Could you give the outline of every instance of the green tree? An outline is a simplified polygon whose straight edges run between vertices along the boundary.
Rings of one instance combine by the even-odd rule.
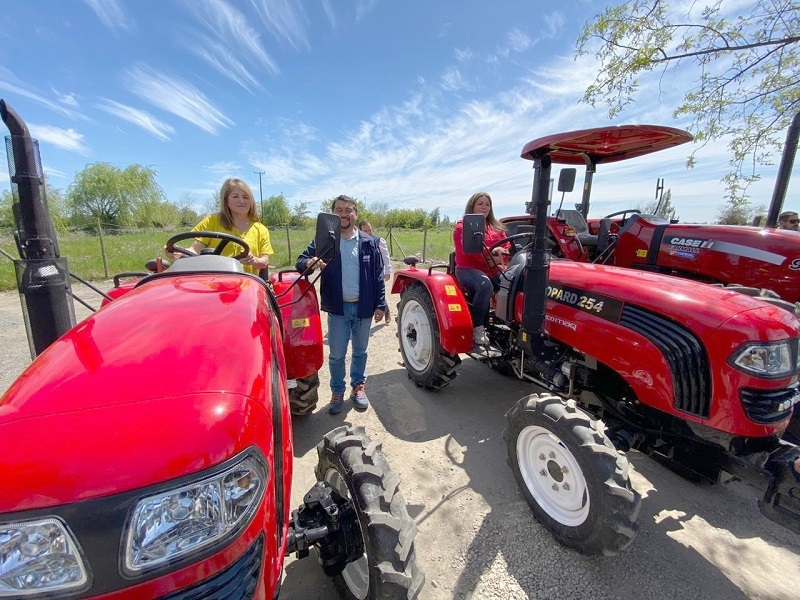
[[[384,226],[387,226],[412,229],[420,229],[426,226],[430,226],[430,221],[428,213],[423,209],[393,209],[387,212],[384,221]]]
[[[156,173],[152,169],[135,164],[123,169],[108,163],[92,163],[78,173],[67,191],[67,203],[73,220],[79,225],[89,226],[99,219],[105,225],[124,226],[133,225],[139,207],[162,207],[165,200],[165,194],[156,181]]]
[[[58,230],[62,230],[66,228],[66,220],[64,214],[64,199],[61,190],[51,187],[49,181],[45,177],[45,190],[49,213],[55,228]],[[4,190],[0,196],[0,228],[13,230],[18,226],[13,215],[13,199],[12,192],[8,190]]]
[[[664,191],[660,200],[654,200],[638,206],[642,213],[660,216],[666,219],[673,220],[678,219],[676,212],[676,208],[672,205],[671,198],[671,188]]]
[[[440,220],[440,209],[441,208],[437,207],[429,213],[428,217],[430,224],[434,227],[438,227]]]
[[[13,230],[16,225],[12,210],[13,200],[12,193],[8,190],[3,190],[0,196],[0,229],[6,229]]]
[[[746,206],[748,185],[759,179],[758,167],[771,164],[773,155],[781,150],[784,133],[800,104],[800,3],[790,0],[755,0],[749,3],[735,3],[736,15],[730,12],[731,3],[713,0],[706,5],[692,2],[688,13],[679,6],[660,0],[630,0],[607,8],[586,23],[576,45],[576,57],[592,53],[600,62],[597,78],[587,89],[583,99],[593,105],[601,101],[609,107],[609,116],[616,116],[632,101],[639,90],[642,76],[659,68],[663,80],[672,76],[672,69],[688,68],[696,70],[696,85],[687,91],[682,102],[674,110],[674,118],[691,117],[690,130],[701,144],[720,139],[729,140],[731,170],[723,179],[732,209]],[[687,166],[694,166],[696,149],[688,159]],[[731,210],[732,214],[747,211]]]
[[[261,216],[262,222],[266,225],[276,226],[277,225],[283,225],[290,222],[291,214],[287,201],[282,192],[280,195],[272,195],[264,201],[264,208]]]
[[[292,208],[289,222],[291,226],[302,227],[307,226],[310,220],[309,214],[311,213],[307,202],[299,202]]]

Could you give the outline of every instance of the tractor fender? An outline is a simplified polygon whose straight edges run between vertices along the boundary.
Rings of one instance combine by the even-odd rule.
[[[270,283],[280,308],[284,334],[283,338],[287,369],[287,379],[297,379],[310,376],[318,372],[323,363],[323,339],[320,313],[316,290],[309,280],[292,268],[270,274]]]
[[[469,352],[473,347],[473,325],[469,308],[458,281],[450,274],[430,269],[429,270],[413,269],[397,270],[391,292],[402,294],[406,288],[416,282],[420,282],[427,289],[435,308],[440,335],[440,344],[445,351],[454,354]]]

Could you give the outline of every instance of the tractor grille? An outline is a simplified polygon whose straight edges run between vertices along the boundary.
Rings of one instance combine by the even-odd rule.
[[[674,406],[677,410],[704,418],[709,417],[711,392],[709,363],[703,344],[690,330],[671,320],[643,309],[625,304],[623,309],[620,323],[647,338],[660,349],[667,361],[672,375],[675,394]]]
[[[193,600],[197,599],[210,600],[248,600],[253,598],[257,587],[262,564],[262,558],[264,546],[264,537],[262,534],[237,561],[224,570],[212,577],[190,588],[162,597],[162,600]]]
[[[773,390],[767,390],[748,388],[741,388],[740,395],[742,405],[748,418],[757,423],[773,423],[786,418],[791,414],[793,404],[799,392],[796,387]]]

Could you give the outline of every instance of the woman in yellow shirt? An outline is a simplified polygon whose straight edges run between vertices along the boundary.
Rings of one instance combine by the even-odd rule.
[[[269,255],[274,254],[268,230],[258,219],[254,198],[250,187],[242,179],[230,178],[224,182],[220,192],[221,208],[219,213],[208,215],[195,226],[191,231],[213,231],[225,233],[241,238],[248,243],[251,252],[240,260],[246,272],[258,275],[261,270],[269,268]],[[188,249],[197,254],[206,247],[216,248],[221,240],[210,238],[197,237]],[[222,250],[221,255],[230,256],[239,253],[241,249],[233,244],[229,244]],[[179,258],[180,254],[174,253],[173,258]]]

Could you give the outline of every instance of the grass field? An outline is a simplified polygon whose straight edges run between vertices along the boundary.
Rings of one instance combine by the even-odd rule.
[[[143,271],[145,262],[157,256],[163,256],[162,248],[167,240],[176,231],[152,230],[141,230],[135,232],[103,236],[108,277],[105,269],[99,236],[76,232],[58,233],[60,255],[67,258],[70,272],[90,281],[102,281],[118,273]],[[388,230],[375,230],[376,235],[386,238],[391,248],[391,256],[394,261],[400,261],[404,256],[415,255],[429,262],[446,262],[452,249],[452,233],[450,228],[428,229],[427,234],[422,230],[393,230],[391,240],[388,239]],[[271,259],[271,267],[284,268],[294,264],[297,257],[306,247],[313,237],[314,229],[270,229],[271,239],[275,253]],[[16,278],[12,261],[0,255],[0,290],[16,290]],[[19,257],[12,235],[4,231],[0,236],[0,249],[15,258]]]

